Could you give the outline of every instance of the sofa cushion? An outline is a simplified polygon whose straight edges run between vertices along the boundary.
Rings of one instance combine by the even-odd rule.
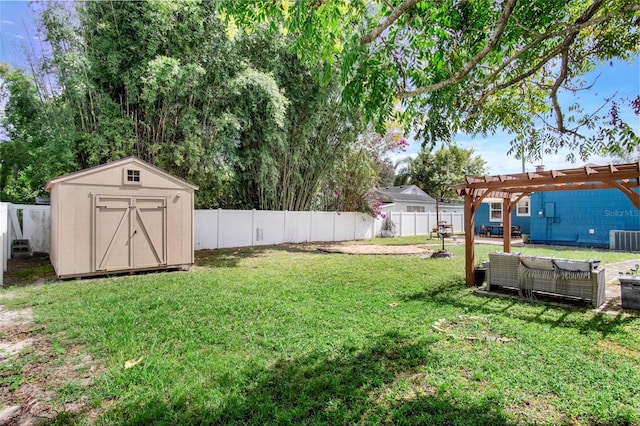
[[[520,260],[525,267],[529,269],[548,270],[553,270],[554,266],[553,259],[549,258],[533,257],[521,257]]]
[[[554,262],[557,267],[562,270],[570,271],[575,272],[590,272],[592,269],[592,263],[588,261],[576,261],[556,259],[555,258]]]

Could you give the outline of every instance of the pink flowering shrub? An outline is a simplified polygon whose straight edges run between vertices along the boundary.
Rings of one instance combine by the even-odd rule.
[[[374,198],[375,193],[373,189],[379,184],[380,179],[379,175],[380,171],[390,172],[387,157],[390,152],[405,152],[409,144],[400,132],[394,129],[382,135],[370,130],[364,134],[353,144],[351,151],[337,168],[320,195],[318,205],[320,209],[324,210],[365,212],[375,217],[387,218],[381,211],[383,203]]]

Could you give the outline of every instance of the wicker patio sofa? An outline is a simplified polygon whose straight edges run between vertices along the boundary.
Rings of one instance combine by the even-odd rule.
[[[589,301],[595,308],[604,303],[605,295],[605,276],[604,269],[596,269],[596,263],[589,261],[575,261],[551,258],[527,256],[517,253],[513,254],[505,253],[490,253],[489,258],[489,264],[486,291],[491,291],[501,287],[515,288],[521,297],[534,298],[536,293],[545,293],[565,297],[579,298]]]

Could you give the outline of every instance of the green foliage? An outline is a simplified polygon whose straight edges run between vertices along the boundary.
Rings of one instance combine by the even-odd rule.
[[[466,176],[480,176],[486,174],[486,163],[480,156],[474,155],[474,149],[462,149],[453,144],[443,146],[435,152],[423,150],[410,162],[407,172],[410,176],[408,183],[415,184],[437,200],[450,200],[459,198],[452,186],[463,182]]]
[[[242,52],[246,67],[250,67],[252,78],[243,80],[231,90],[228,100],[228,110],[236,116],[239,122],[233,168],[236,183],[233,187],[234,207],[282,210],[307,210],[317,207],[316,196],[319,189],[331,176],[335,168],[339,167],[364,128],[364,123],[355,112],[348,112],[340,105],[339,98],[340,86],[333,82],[322,85],[313,79],[312,73],[289,49],[292,40],[288,37],[259,28],[250,34],[243,34],[235,39],[237,50]]]
[[[57,108],[40,100],[35,83],[20,71],[11,71],[8,66],[0,64],[0,78],[2,82],[2,91],[9,94],[2,123],[10,142],[0,143],[0,199],[17,202],[33,202],[34,197],[44,195],[44,186],[48,179],[71,170],[75,165],[73,153],[73,143],[76,136],[75,129],[69,125],[69,112],[67,108]],[[58,101],[54,99],[54,104]]]
[[[358,141],[336,167],[321,189],[318,204],[321,210],[348,211],[357,211],[364,212],[374,215],[378,214],[379,205],[370,194],[372,189],[384,183],[381,179],[390,180],[392,169],[386,156],[390,152],[403,151],[408,143],[393,125],[389,125],[390,129],[384,135],[380,135],[371,129],[360,136]]]
[[[11,98],[5,122],[10,140],[4,144],[0,180],[4,198],[22,202],[42,193],[45,181],[58,175],[130,155],[134,155],[198,185],[196,207],[212,207],[305,210],[317,207],[317,194],[336,168],[341,167],[367,125],[358,107],[348,110],[340,103],[341,84],[328,77],[322,85],[313,78],[313,72],[290,50],[294,37],[257,28],[252,33],[230,38],[213,1],[176,2],[152,1],[115,3],[107,2],[49,2],[42,13],[42,31],[51,50],[47,57],[30,59],[43,65],[32,81],[26,77],[20,81],[7,69],[3,80]]]
[[[319,78],[326,79],[332,64],[338,63],[344,84],[343,99],[351,105],[364,107],[367,120],[375,120],[380,128],[394,114],[410,124],[427,145],[449,140],[459,131],[475,134],[484,134],[501,128],[512,133],[528,133],[542,122],[546,124],[548,134],[536,148],[538,152],[566,147],[582,156],[618,150],[633,151],[640,141],[633,127],[608,118],[615,116],[561,105],[562,93],[587,90],[591,83],[582,77],[597,65],[613,59],[633,60],[640,50],[640,32],[637,24],[640,12],[638,4],[624,0],[602,1],[570,0],[537,0],[518,2],[514,0],[430,1],[405,0],[397,1],[293,1],[288,0],[245,2],[231,0],[220,3],[240,27],[252,27],[257,22],[268,21],[274,29],[285,29],[297,36],[294,47],[302,59],[318,68]],[[638,100],[634,97],[618,101],[628,107]]]

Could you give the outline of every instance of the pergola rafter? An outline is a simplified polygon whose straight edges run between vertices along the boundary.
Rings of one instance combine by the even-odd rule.
[[[511,252],[511,213],[521,199],[525,196],[538,192],[578,190],[617,189],[623,192],[630,200],[633,206],[640,210],[640,194],[633,189],[640,186],[640,162],[601,166],[587,166],[571,169],[528,172],[524,173],[475,177],[466,177],[466,183],[454,186],[457,193],[465,199],[465,222],[466,282],[471,286],[474,282],[474,217],[482,202],[487,197],[503,199],[504,220],[503,247],[505,252]]]

